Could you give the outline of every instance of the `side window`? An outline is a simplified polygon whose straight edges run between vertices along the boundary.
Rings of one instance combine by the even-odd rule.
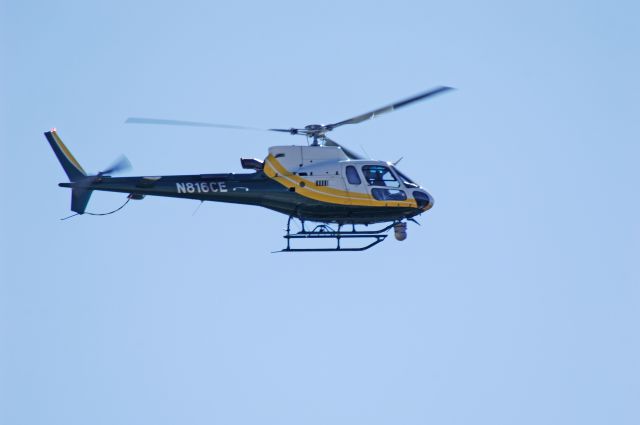
[[[369,185],[374,186],[400,187],[400,183],[399,183],[391,172],[389,168],[379,165],[364,165],[362,169],[365,179]]]
[[[378,200],[393,200],[402,201],[407,199],[405,192],[401,190],[395,189],[387,189],[373,188],[372,193],[373,197]]]
[[[361,184],[361,180],[355,167],[353,166],[347,166],[346,169],[346,174],[348,182],[353,185],[359,185]]]

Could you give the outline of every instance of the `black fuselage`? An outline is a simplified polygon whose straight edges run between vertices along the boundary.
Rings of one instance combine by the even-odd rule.
[[[295,187],[288,188],[269,178],[262,171],[253,173],[241,174],[207,174],[152,177],[126,177],[118,178],[107,176],[96,176],[90,184],[75,182],[58,184],[62,187],[78,188],[82,184],[84,189],[91,190],[127,193],[135,195],[143,195],[160,196],[261,206],[303,220],[322,222],[332,222],[344,224],[366,224],[399,220],[412,217],[421,213],[424,210],[409,207],[344,205],[314,200],[296,193]]]

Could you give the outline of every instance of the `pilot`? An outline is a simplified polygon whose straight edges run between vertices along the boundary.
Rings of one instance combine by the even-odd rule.
[[[385,186],[385,185],[382,174],[382,170],[377,170],[373,171],[373,185],[378,186]]]
[[[369,185],[373,185],[374,177],[374,173],[369,169],[365,167],[363,167],[363,171],[365,179]]]

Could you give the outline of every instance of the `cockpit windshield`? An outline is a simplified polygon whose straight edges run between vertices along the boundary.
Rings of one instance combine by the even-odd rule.
[[[369,185],[374,186],[401,187],[399,183],[389,169],[385,166],[379,165],[364,165],[362,168],[363,175],[365,176],[365,179]]]
[[[397,176],[399,177],[407,188],[417,188],[420,186],[417,184],[404,174],[397,169],[396,167],[392,167]]]

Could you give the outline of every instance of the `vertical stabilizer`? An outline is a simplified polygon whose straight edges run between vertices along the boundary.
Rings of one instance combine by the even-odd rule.
[[[92,190],[87,189],[83,188],[72,188],[71,210],[79,214],[83,214],[84,213],[92,193]]]
[[[51,146],[69,179],[72,183],[79,182],[86,179],[87,175],[82,167],[64,144],[58,135],[55,129],[51,129],[53,130],[43,133]],[[80,183],[77,188],[72,186],[71,210],[79,214],[84,213],[92,192],[92,190],[86,188]]]
[[[73,182],[84,179],[87,175],[82,167],[64,144],[58,135],[55,129],[52,130],[44,133],[44,134],[52,148],[62,166],[70,181]]]

